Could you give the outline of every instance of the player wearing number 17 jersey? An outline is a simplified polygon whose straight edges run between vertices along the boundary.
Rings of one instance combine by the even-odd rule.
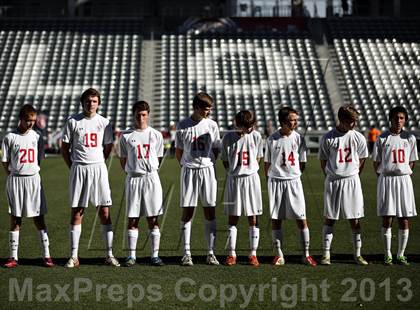
[[[98,209],[102,230],[103,237],[105,241],[107,250],[106,265],[119,266],[118,262],[112,253],[113,234],[110,213],[110,208],[112,204],[111,195],[108,179],[108,172],[105,163],[112,149],[113,141],[113,131],[109,120],[96,113],[100,104],[100,95],[97,90],[90,88],[83,92],[80,100],[84,112],[69,117],[63,130],[61,151],[63,158],[70,169],[69,187],[71,207],[72,207],[70,229],[71,256],[65,266],[71,268],[79,266],[78,251],[83,214],[88,205],[89,201]]]
[[[306,219],[305,202],[303,188],[300,177],[304,169],[307,159],[306,154],[307,150],[304,138],[300,134],[295,131],[298,123],[298,112],[290,107],[284,107],[279,110],[278,116],[281,128],[270,136],[267,140],[266,144],[265,159],[265,173],[268,180],[268,193],[269,197],[270,213],[272,221],[272,235],[274,248],[277,252],[272,265],[282,265],[285,263],[283,253],[281,248],[282,244],[282,232],[281,225],[283,219],[295,219],[300,232],[300,236],[303,252],[302,263],[312,266],[316,266],[316,261],[309,255],[309,245],[310,239],[309,230]]]
[[[8,262],[3,267],[10,268],[15,268],[18,264],[18,251],[20,228],[22,224],[22,217],[32,217],[37,228],[43,250],[44,266],[49,267],[53,267],[54,265],[49,253],[49,240],[43,214],[47,213],[45,198],[39,173],[40,169],[40,162],[44,155],[41,135],[36,132],[32,129],[36,121],[37,112],[32,105],[24,104],[19,113],[19,124],[17,130],[7,134],[4,138],[2,144],[2,163],[7,175],[6,190],[10,216],[10,223],[9,240],[10,254]]]
[[[367,144],[364,136],[360,133],[354,130],[358,119],[359,114],[355,108],[351,105],[346,105],[339,108],[338,115],[339,123],[337,127],[329,132],[321,139],[319,152],[318,156],[320,160],[322,170],[326,176],[324,186],[324,214],[325,220],[322,234],[323,246],[323,256],[321,260],[321,264],[326,265],[330,265],[330,248],[333,237],[333,226],[335,221],[341,217],[349,220],[352,231],[352,237],[354,252],[354,257],[357,264],[364,265],[368,264],[361,255],[361,245],[362,247],[360,219],[364,217],[364,206],[362,190],[359,175],[363,168],[365,160],[368,156]]]
[[[403,128],[408,118],[407,110],[403,106],[398,106],[390,109],[389,118],[391,125],[390,130],[381,134],[374,146],[373,153],[374,168],[378,175],[377,186],[377,207],[378,215],[382,217],[382,232],[381,232],[385,250],[385,265],[392,265],[392,259],[391,249],[392,227],[393,218],[397,217],[399,223],[398,242],[397,263],[404,265],[408,265],[404,252],[408,241],[409,231],[409,218],[417,215],[412,181],[410,176],[413,172],[414,165],[418,158],[416,142],[415,136],[403,130]]]

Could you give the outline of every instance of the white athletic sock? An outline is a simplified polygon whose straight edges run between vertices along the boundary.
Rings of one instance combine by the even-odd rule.
[[[360,233],[356,233],[352,232],[352,237],[354,253],[355,257],[357,257],[361,256],[361,248],[362,246],[361,235]]]
[[[71,252],[71,257],[76,258],[78,258],[78,252],[79,242],[81,234],[82,226],[81,224],[77,225],[70,225],[70,232]]]
[[[272,237],[274,250],[275,250],[278,257],[284,258],[284,256],[281,247],[282,247],[283,237],[282,230],[280,229],[276,230],[272,230]]]
[[[181,232],[184,243],[184,255],[191,255],[190,247],[191,231],[191,221],[187,222],[182,222],[181,220]]]
[[[323,256],[328,257],[330,257],[330,251],[331,245],[333,238],[333,227],[331,226],[325,225],[323,226],[322,237],[322,242],[323,252]]]
[[[409,236],[409,229],[403,230],[399,229],[398,234],[398,248],[397,257],[404,256],[404,254],[407,244]]]
[[[152,259],[154,257],[158,257],[160,242],[160,236],[161,236],[159,228],[154,228],[151,230],[149,230],[150,236],[151,255]]]
[[[228,238],[227,242],[228,246],[229,256],[233,256],[236,257],[236,250],[237,234],[237,230],[236,226],[233,226],[229,225],[228,228]]]
[[[300,239],[303,251],[304,256],[306,257],[310,256],[309,255],[310,235],[308,227],[304,228],[305,229],[300,230]]]
[[[39,237],[43,252],[43,257],[46,258],[50,257],[49,246],[49,240],[47,230],[39,230],[38,233],[39,233]]]
[[[107,251],[107,256],[112,257],[113,257],[112,247],[113,243],[113,235],[112,226],[111,224],[107,224],[105,225],[101,225],[102,231],[102,235],[105,242],[106,247]]]
[[[384,246],[385,256],[388,257],[392,256],[391,249],[392,230],[392,228],[386,228],[382,227],[381,229],[381,233]]]
[[[10,258],[14,258],[17,262],[18,258],[18,254],[19,238],[19,230],[17,231],[9,231],[9,242],[10,254]]]
[[[208,248],[208,254],[213,256],[214,252],[216,236],[216,221],[215,219],[211,221],[205,220],[205,232]]]
[[[136,259],[136,249],[138,237],[138,230],[136,229],[129,229],[127,232],[127,237],[129,253],[129,256],[135,259]]]
[[[256,252],[258,247],[259,241],[259,228],[255,226],[251,226],[250,228],[249,226],[249,232],[250,250],[250,255],[252,256],[256,256]]]

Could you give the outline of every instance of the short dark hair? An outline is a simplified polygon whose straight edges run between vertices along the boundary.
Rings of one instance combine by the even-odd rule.
[[[193,107],[194,109],[201,108],[212,107],[214,103],[214,101],[212,97],[208,94],[204,92],[200,92],[196,94],[193,100]]]
[[[134,103],[132,107],[132,112],[133,114],[137,112],[135,111],[148,111],[146,112],[150,113],[150,108],[149,104],[145,101],[138,101]]]
[[[245,128],[249,128],[255,125],[256,124],[256,120],[253,114],[253,113],[248,110],[242,110],[235,115],[235,123],[237,127]]]
[[[278,117],[280,124],[285,123],[287,120],[289,115],[293,113],[297,115],[299,115],[300,114],[296,110],[291,107],[285,106],[287,107],[284,107],[280,108],[278,113]]]
[[[90,97],[98,97],[99,105],[101,102],[101,100],[99,91],[93,88],[87,88],[82,94],[80,98],[80,102],[82,103],[87,99]]]
[[[405,116],[405,121],[408,121],[408,113],[405,107],[401,106],[396,106],[392,108],[391,108],[389,112],[389,121],[390,121],[399,113],[403,113]]]
[[[37,114],[37,110],[30,104],[24,104],[21,108],[19,112],[19,119],[23,119],[26,116],[30,114]]]
[[[338,118],[340,122],[345,121],[357,121],[360,114],[355,107],[351,104],[347,104],[340,107],[338,111]]]

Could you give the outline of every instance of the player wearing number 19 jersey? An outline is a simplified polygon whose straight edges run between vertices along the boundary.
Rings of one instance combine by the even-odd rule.
[[[324,214],[325,220],[323,230],[323,257],[320,264],[330,265],[330,248],[333,236],[333,223],[341,217],[349,220],[352,230],[352,235],[355,261],[361,265],[368,265],[361,255],[361,235],[360,218],[364,217],[364,207],[362,190],[359,175],[362,171],[365,160],[368,155],[367,144],[364,136],[360,133],[354,130],[359,114],[355,108],[351,105],[341,106],[338,112],[339,123],[337,127],[324,135],[320,143],[319,157],[323,171],[326,176],[324,186]]]
[[[412,181],[410,176],[413,172],[414,165],[418,158],[416,142],[415,136],[403,130],[408,117],[407,111],[403,106],[398,106],[390,109],[389,118],[391,125],[390,130],[381,134],[374,146],[373,155],[374,167],[378,175],[377,186],[377,209],[378,215],[382,217],[383,222],[381,235],[384,243],[385,253],[384,263],[387,265],[392,265],[391,243],[393,218],[397,217],[399,224],[397,262],[404,265],[408,265],[404,252],[408,241],[409,231],[409,218],[417,215]]]
[[[106,265],[119,266],[118,262],[112,253],[113,234],[110,213],[110,208],[112,204],[111,195],[108,179],[108,172],[105,163],[112,149],[113,141],[113,131],[109,120],[96,113],[100,104],[100,95],[97,90],[90,88],[83,92],[80,100],[84,112],[69,117],[63,131],[61,152],[66,163],[70,169],[69,188],[72,211],[71,216],[70,238],[72,251],[71,256],[65,266],[70,268],[79,266],[78,253],[78,248],[81,232],[81,225],[84,212],[88,205],[89,201],[98,209],[102,230],[103,237],[105,241],[107,250]]]
[[[242,213],[248,217],[250,246],[249,263],[254,266],[258,266],[259,264],[256,254],[259,241],[259,228],[257,225],[257,216],[262,214],[262,208],[261,186],[258,172],[259,168],[259,161],[263,154],[263,146],[261,134],[254,130],[256,119],[250,111],[244,110],[236,114],[235,119],[236,130],[226,133],[222,140],[222,147],[221,158],[228,173],[226,181],[224,202],[225,212],[229,217],[228,238],[229,254],[226,260],[225,264],[229,266],[236,264],[236,257],[237,223]]]
[[[7,134],[4,138],[2,144],[2,163],[7,175],[6,190],[9,207],[10,219],[9,243],[10,251],[9,261],[3,266],[7,268],[13,268],[17,266],[18,258],[19,235],[22,222],[22,217],[32,217],[38,230],[41,243],[43,248],[44,266],[49,267],[54,266],[49,253],[49,241],[46,225],[44,221],[44,215],[47,212],[44,194],[39,173],[40,169],[40,162],[44,155],[42,139],[40,135],[32,129],[36,121],[36,111],[32,105],[27,104],[23,105],[19,113],[19,124],[17,130]]]
[[[306,219],[305,202],[303,188],[300,177],[304,169],[307,159],[306,154],[307,150],[304,138],[300,134],[295,131],[298,121],[298,112],[290,107],[284,107],[279,110],[279,121],[281,125],[280,129],[274,133],[267,139],[265,151],[265,171],[268,182],[268,193],[269,197],[270,213],[272,221],[272,231],[273,245],[277,252],[272,264],[276,265],[282,265],[285,263],[282,248],[282,232],[281,225],[283,219],[295,219],[300,231],[300,237],[303,250],[302,263],[312,266],[316,266],[316,262],[309,254],[309,245],[310,239],[309,230]]]

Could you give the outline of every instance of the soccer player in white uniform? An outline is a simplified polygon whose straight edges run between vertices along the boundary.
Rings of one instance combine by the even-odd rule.
[[[113,130],[110,121],[97,113],[100,103],[100,94],[96,89],[90,88],[82,93],[80,101],[84,112],[69,117],[63,131],[61,151],[63,158],[70,169],[69,188],[71,206],[72,207],[70,229],[71,256],[64,266],[70,268],[79,267],[78,251],[83,215],[90,201],[97,209],[102,229],[102,234],[106,244],[107,252],[105,263],[112,266],[119,266],[118,260],[114,257],[112,252],[113,234],[110,213],[110,208],[112,204],[107,168],[105,162],[111,152],[113,143]]]
[[[385,252],[385,257],[384,261],[385,265],[392,265],[391,243],[392,233],[392,225],[394,217],[397,217],[399,225],[398,238],[398,242],[397,263],[404,265],[409,265],[406,257],[404,254],[409,235],[409,219],[417,215],[415,201],[413,186],[411,176],[415,163],[418,159],[416,140],[415,136],[403,130],[408,118],[407,110],[403,106],[398,106],[390,109],[389,118],[391,125],[390,130],[381,134],[374,146],[373,153],[374,168],[378,175],[377,186],[377,208],[378,216],[382,216],[382,229],[381,233],[384,244]]]
[[[151,249],[151,264],[154,266],[160,266],[164,265],[158,255],[160,240],[160,232],[158,222],[158,216],[163,213],[163,198],[162,188],[158,172],[159,165],[163,155],[163,137],[160,132],[148,126],[150,108],[148,103],[144,101],[138,101],[133,105],[132,109],[134,120],[134,128],[123,132],[120,141],[120,162],[123,169],[127,174],[125,183],[126,203],[126,209],[128,220],[128,229],[127,234],[129,253],[124,265],[128,267],[134,266],[136,262],[136,248],[138,237],[138,227],[140,215],[146,216],[149,230]]]
[[[268,180],[268,193],[269,197],[270,213],[272,220],[272,237],[274,247],[277,253],[273,260],[273,265],[284,265],[285,261],[282,249],[282,220],[289,219],[295,219],[300,232],[300,236],[303,252],[302,263],[312,266],[317,266],[316,262],[309,253],[310,234],[306,218],[306,210],[305,201],[302,183],[300,177],[305,168],[305,164],[307,160],[307,150],[304,137],[295,131],[298,123],[298,112],[290,107],[284,107],[279,110],[278,116],[281,128],[272,134],[266,141],[265,154],[265,173]]]
[[[261,215],[263,211],[260,180],[258,172],[259,168],[259,161],[263,154],[263,144],[261,134],[255,130],[256,119],[250,111],[245,110],[237,113],[235,117],[235,125],[236,129],[225,134],[222,140],[221,158],[228,174],[226,180],[224,200],[224,210],[228,217],[228,241],[227,239],[229,254],[225,261],[225,265],[231,266],[236,264],[236,257],[237,225],[239,218],[242,214],[248,217],[250,250],[248,261],[250,265],[257,267],[260,265],[256,254],[259,242],[259,228],[257,222],[257,216]]]
[[[320,263],[323,265],[330,265],[330,249],[333,236],[333,225],[340,217],[349,220],[352,231],[352,237],[354,252],[354,258],[357,264],[362,265],[368,265],[366,261],[361,255],[361,248],[362,244],[360,219],[364,217],[364,208],[363,195],[359,175],[361,172],[368,154],[366,139],[362,134],[354,130],[358,119],[359,113],[352,105],[346,105],[339,108],[338,115],[339,123],[337,127],[329,132],[321,139],[319,152],[318,156],[320,160],[322,170],[326,176],[324,186],[324,215],[325,219],[322,234],[323,256]]]
[[[216,233],[216,222],[215,213],[217,190],[217,184],[214,163],[217,157],[220,147],[220,135],[217,123],[208,117],[213,107],[213,98],[206,93],[200,92],[193,98],[193,114],[189,117],[181,121],[177,125],[177,130],[175,144],[175,155],[181,166],[180,189],[180,204],[182,208],[181,231],[184,243],[184,254],[180,264],[187,266],[192,266],[193,262],[191,256],[190,244],[191,236],[191,223],[195,208],[199,197],[203,206],[205,221],[205,234],[208,247],[207,264],[214,265],[219,265],[214,252]]]
[[[32,105],[26,104],[21,107],[19,114],[19,124],[16,130],[7,134],[4,138],[2,144],[2,163],[7,175],[6,190],[9,207],[10,219],[9,245],[10,249],[10,257],[3,267],[10,268],[18,267],[18,259],[19,232],[22,224],[22,217],[32,217],[38,232],[43,251],[43,265],[47,267],[53,267],[54,265],[49,250],[49,240],[44,217],[47,211],[45,198],[39,173],[40,169],[40,163],[44,155],[43,144],[41,135],[32,129],[36,121],[37,112]]]

